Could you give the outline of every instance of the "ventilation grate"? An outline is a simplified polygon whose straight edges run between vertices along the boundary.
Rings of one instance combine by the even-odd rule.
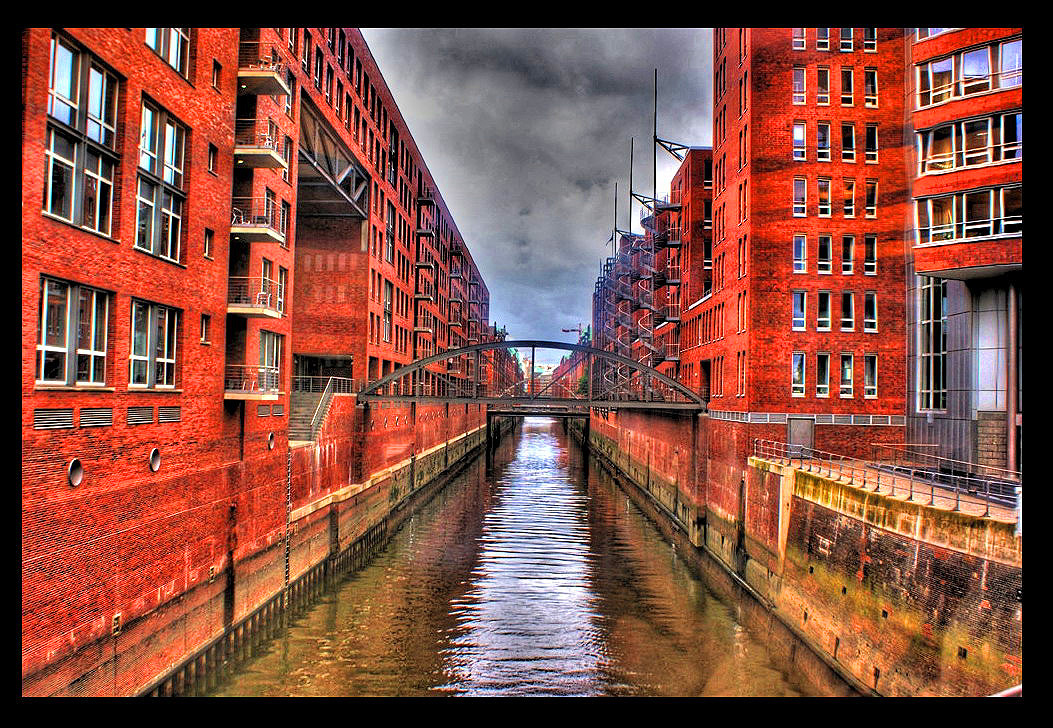
[[[258,405],[258,416],[265,417],[270,415],[270,405]]]
[[[181,422],[181,407],[177,406],[158,407],[158,422]]]
[[[154,411],[153,407],[129,407],[127,413],[127,425],[149,424],[153,422]]]
[[[79,415],[79,423],[81,427],[113,426],[113,408],[81,408]]]
[[[34,409],[34,429],[60,429],[73,428],[73,408],[65,409]]]
[[[284,413],[284,405],[278,404],[272,405],[272,416],[282,416]]]
[[[815,424],[831,424],[833,421],[833,416],[829,414],[815,414]]]
[[[847,425],[852,424],[852,416],[848,415],[834,414],[833,417],[833,424],[843,425]]]

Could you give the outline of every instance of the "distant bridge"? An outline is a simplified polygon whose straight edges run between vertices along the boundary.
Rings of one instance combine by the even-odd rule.
[[[610,409],[681,410],[691,412],[706,411],[706,403],[699,394],[648,366],[618,354],[577,344],[539,340],[520,340],[474,344],[417,360],[370,384],[357,395],[361,403],[386,402],[487,404],[493,415],[521,416],[542,415],[560,417],[585,416],[591,408]],[[578,353],[576,366],[568,368],[558,376],[537,375],[534,366],[536,351],[552,349]],[[529,349],[529,371],[522,371],[523,362],[512,363]]]

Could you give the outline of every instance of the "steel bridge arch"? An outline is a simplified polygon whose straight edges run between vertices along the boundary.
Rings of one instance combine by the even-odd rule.
[[[677,409],[706,410],[706,402],[702,397],[679,382],[644,364],[616,353],[579,344],[541,340],[516,340],[508,341],[479,343],[447,351],[417,360],[393,372],[370,384],[357,395],[361,401],[423,400],[432,401],[487,401],[491,403],[510,402],[557,402],[564,405],[586,406],[599,408],[642,407],[657,409],[670,408]],[[490,350],[511,349],[553,349],[585,353],[588,361],[597,359],[628,367],[634,372],[665,385],[673,392],[683,397],[687,402],[648,399],[632,400],[573,399],[551,400],[536,397],[455,397],[436,395],[423,396],[411,394],[385,394],[384,390],[389,385],[418,371],[425,371],[428,365],[462,356]]]

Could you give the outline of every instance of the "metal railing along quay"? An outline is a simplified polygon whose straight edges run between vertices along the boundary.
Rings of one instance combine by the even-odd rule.
[[[1019,522],[1019,513],[1016,508],[1021,491],[1019,482],[1013,485],[1012,501],[1007,496],[1003,481],[969,475],[956,475],[934,472],[932,468],[896,462],[868,461],[794,444],[762,439],[753,439],[753,456],[775,461],[867,490],[947,510],[994,518],[1007,522]]]

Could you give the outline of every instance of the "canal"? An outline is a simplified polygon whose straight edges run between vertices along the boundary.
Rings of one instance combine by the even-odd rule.
[[[806,687],[775,667],[764,646],[735,621],[734,610],[717,599],[603,469],[566,436],[557,420],[530,418],[500,443],[489,468],[481,456],[408,520],[370,564],[347,577],[304,611],[212,694],[220,696],[403,696],[448,695],[792,696],[805,694]]]

